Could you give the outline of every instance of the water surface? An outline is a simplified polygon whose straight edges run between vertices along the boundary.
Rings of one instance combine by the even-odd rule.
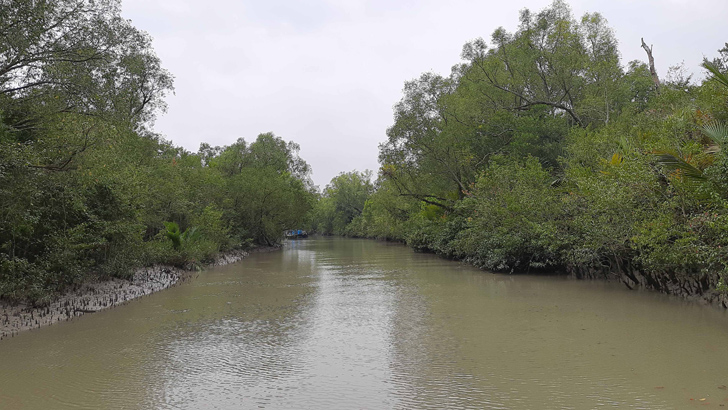
[[[465,265],[414,252],[403,246],[372,241],[323,238],[289,241],[282,252],[255,254],[240,263],[203,272],[189,283],[131,302],[127,305],[0,341],[0,409],[237,409],[241,408],[368,409],[442,409],[683,408],[728,407],[728,318],[725,312],[653,293],[629,291],[616,284],[574,281],[559,277],[492,275]]]

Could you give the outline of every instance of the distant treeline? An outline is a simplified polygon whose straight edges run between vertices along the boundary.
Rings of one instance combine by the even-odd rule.
[[[13,0],[0,2],[0,299],[43,302],[56,292],[87,279],[88,275],[125,277],[137,266],[159,262],[188,266],[202,263],[224,250],[256,244],[272,245],[280,240],[284,229],[298,226],[316,200],[308,165],[298,157],[299,147],[270,134],[262,134],[251,144],[241,139],[226,148],[203,144],[197,154],[184,151],[152,133],[150,125],[156,113],[164,110],[164,96],[173,89],[173,76],[162,68],[148,37],[120,16],[120,3],[115,0]]]
[[[713,60],[704,62],[707,79],[696,85],[680,66],[670,68],[667,78],[659,79],[646,64],[636,60],[622,66],[614,33],[600,14],[587,14],[576,20],[565,3],[557,1],[541,12],[522,11],[517,32],[495,29],[489,42],[479,39],[464,45],[461,62],[447,78],[430,72],[405,84],[403,99],[395,106],[394,123],[387,131],[388,140],[380,145],[380,171],[375,182],[366,173],[350,172],[335,177],[312,213],[311,227],[321,233],[400,240],[414,247],[470,262],[486,269],[505,272],[561,269],[569,265],[618,270],[625,262],[649,272],[689,275],[711,272],[728,273],[728,77],[728,43]]]

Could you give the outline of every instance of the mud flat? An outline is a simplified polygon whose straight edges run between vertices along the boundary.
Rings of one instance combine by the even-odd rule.
[[[90,281],[62,295],[46,306],[37,307],[24,304],[9,304],[0,301],[0,340],[11,337],[23,331],[37,328],[72,319],[80,316],[123,304],[129,301],[170,287],[180,283],[191,277],[197,271],[176,268],[164,265],[155,265],[137,269],[131,280],[114,279]],[[249,256],[249,251],[237,250],[220,254],[209,266],[221,266],[237,262]],[[268,252],[279,248],[256,248],[250,252]]]

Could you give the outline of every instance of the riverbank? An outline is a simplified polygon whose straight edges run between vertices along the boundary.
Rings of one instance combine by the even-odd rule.
[[[548,269],[547,274],[565,275],[577,280],[589,280],[617,282],[632,290],[641,290],[657,292],[677,297],[704,305],[708,305],[723,309],[728,309],[728,293],[717,290],[718,285],[721,278],[718,273],[706,274],[707,273],[681,274],[673,272],[649,273],[644,272],[629,261],[624,260],[618,261],[611,260],[609,266],[599,268],[591,267],[570,265]],[[444,258],[476,266],[468,261],[452,257],[427,248],[414,248],[402,240],[394,240],[374,238],[361,238],[380,241],[400,243],[418,252],[432,253]],[[517,271],[511,273],[520,274],[538,274],[531,270]],[[508,274],[510,273],[494,271],[493,274]]]
[[[181,283],[193,276],[198,270],[182,269],[166,265],[154,265],[149,267],[138,268],[131,279],[127,280],[114,278],[110,279],[90,281],[61,295],[47,306],[37,307],[25,304],[10,304],[0,301],[0,340],[14,336],[23,331],[34,329],[73,319],[84,315],[124,304],[129,301],[163,290]],[[248,251],[238,250],[221,253],[208,266],[221,266],[238,262],[249,256],[251,253],[268,252],[280,249],[280,247],[260,247]]]
[[[644,272],[627,262],[618,263],[612,263],[612,266],[599,269],[574,266],[568,267],[566,270],[570,277],[577,279],[616,281],[635,291],[639,289],[653,291],[675,296],[702,304],[709,305],[728,310],[728,293],[716,290],[721,276],[717,273],[709,274],[677,274],[673,272],[653,273]]]

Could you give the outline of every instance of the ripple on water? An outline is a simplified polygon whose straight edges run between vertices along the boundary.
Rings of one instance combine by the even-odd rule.
[[[110,311],[0,343],[0,407],[32,409],[61,408],[201,409],[278,408],[332,409],[389,408],[399,409],[642,408],[685,408],[702,398],[715,407],[728,397],[718,386],[727,385],[728,351],[728,322],[725,316],[612,287],[550,278],[492,275],[430,255],[416,254],[403,247],[368,241],[323,239],[303,242],[283,252],[252,256],[240,264],[207,271],[189,283]]]

